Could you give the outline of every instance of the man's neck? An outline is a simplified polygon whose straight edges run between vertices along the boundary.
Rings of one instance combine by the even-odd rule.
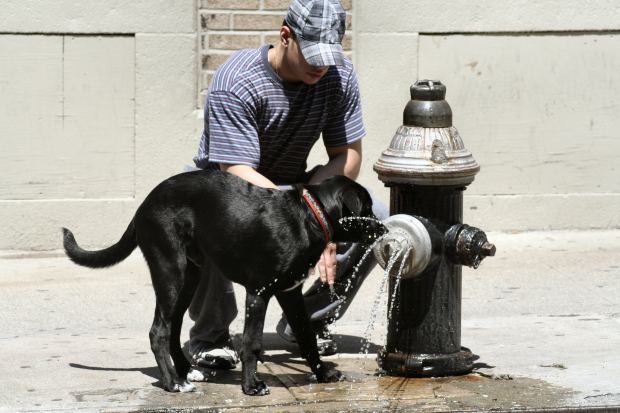
[[[279,45],[276,45],[268,50],[268,60],[270,64],[274,71],[282,81],[287,82],[300,82],[300,80],[292,78],[288,69],[284,53],[284,49]]]

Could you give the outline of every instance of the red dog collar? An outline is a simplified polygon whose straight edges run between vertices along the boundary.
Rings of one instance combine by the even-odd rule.
[[[318,203],[310,193],[310,192],[304,189],[303,192],[303,198],[314,214],[323,230],[325,237],[327,244],[332,237],[331,227],[328,220],[326,215]]]

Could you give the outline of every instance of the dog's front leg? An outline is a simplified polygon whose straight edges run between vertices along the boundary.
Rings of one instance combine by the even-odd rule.
[[[298,343],[301,355],[306,361],[319,382],[334,382],[342,380],[343,376],[341,372],[335,369],[327,367],[320,359],[317,347],[317,341],[315,331],[312,330],[307,312],[305,308],[302,292],[302,287],[301,285],[294,289],[277,293],[276,297],[294,333]]]
[[[262,350],[263,329],[266,311],[269,298],[253,293],[246,289],[246,314],[241,352],[242,368],[242,389],[245,394],[250,395],[265,395],[270,393],[268,386],[262,381],[257,378],[257,361]]]

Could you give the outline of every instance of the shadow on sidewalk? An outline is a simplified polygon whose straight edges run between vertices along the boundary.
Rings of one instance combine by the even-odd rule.
[[[285,341],[276,333],[265,333],[263,337],[263,351],[276,354],[264,354],[262,358],[264,362],[268,362],[278,365],[286,365],[288,369],[297,372],[292,378],[296,383],[309,384],[314,381],[309,368],[304,360],[300,358],[297,344]],[[334,338],[338,345],[338,352],[344,354],[364,354],[364,350],[367,346],[366,354],[375,354],[382,348],[372,342],[365,346],[365,340],[358,336],[343,335],[335,334]],[[124,368],[100,366],[93,366],[75,363],[69,363],[69,367],[83,370],[113,372],[139,372],[156,380],[151,385],[162,388],[158,366],[146,367]],[[241,385],[241,365],[232,370],[210,370],[210,380],[222,384],[228,384]],[[271,386],[280,387],[286,387],[275,375],[263,371],[260,378]],[[337,368],[337,360],[331,361],[327,358],[325,362],[328,366]],[[233,340],[237,348],[240,342],[241,335],[236,335]],[[184,349],[185,355],[189,358],[187,350],[189,344],[185,342]]]
[[[376,354],[382,347],[374,343],[369,343],[363,338],[359,336],[355,336],[338,334],[334,334],[333,338],[337,344],[338,353],[345,354]],[[280,337],[277,333],[265,333],[263,336],[263,351],[272,351],[283,350],[288,352],[295,357],[299,357],[299,352],[297,344],[286,341]],[[241,335],[235,335],[235,345],[241,341]]]
[[[95,366],[89,366],[81,364],[75,363],[69,363],[70,367],[79,369],[95,371],[105,371],[128,372],[134,372],[138,371],[147,376],[157,379],[159,379],[160,374],[158,369],[156,366],[152,367],[134,368],[118,368]]]

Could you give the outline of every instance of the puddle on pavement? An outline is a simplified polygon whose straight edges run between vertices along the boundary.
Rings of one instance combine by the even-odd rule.
[[[544,381],[526,378],[501,377],[495,378],[475,374],[442,378],[410,378],[375,375],[377,367],[374,359],[343,359],[334,360],[340,370],[346,374],[347,378],[344,382],[325,384],[313,383],[307,374],[300,374],[298,364],[282,363],[268,365],[269,370],[281,380],[304,408],[299,410],[313,410],[312,405],[318,403],[317,410],[338,410],[343,408],[358,411],[382,409],[393,411],[403,410],[434,411],[485,409],[483,410],[539,408],[566,406],[574,393],[570,390],[553,386]]]
[[[565,407],[574,393],[567,389],[555,387],[544,381],[526,378],[500,377],[488,377],[477,374],[442,378],[407,378],[376,375],[376,360],[369,358],[334,358],[330,360],[347,376],[346,381],[321,384],[314,382],[303,360],[286,357],[276,357],[259,366],[260,377],[269,385],[272,394],[262,397],[244,396],[240,387],[240,371],[220,371],[209,383],[197,383],[197,392],[184,394],[170,394],[157,387],[126,392],[127,402],[138,401],[139,412],[201,412],[205,411],[234,412],[246,411],[271,413],[287,411],[310,412],[316,411],[343,412],[400,411],[435,412],[439,411],[536,409],[554,407]],[[123,398],[123,394],[102,392],[98,394],[81,395],[83,401],[99,398],[118,400]]]

